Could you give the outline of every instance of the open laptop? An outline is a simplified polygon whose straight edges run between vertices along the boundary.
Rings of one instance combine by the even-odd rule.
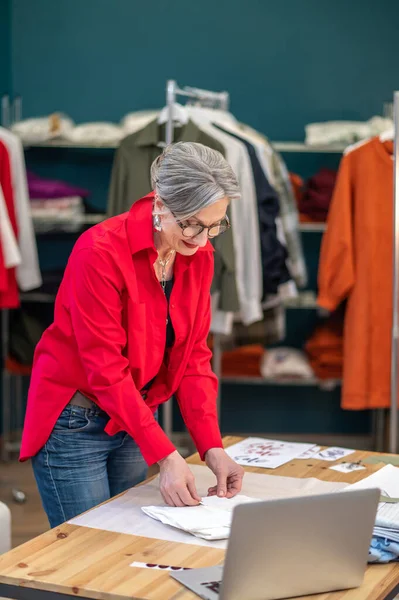
[[[362,583],[366,567],[370,542],[381,490],[368,489],[276,500],[239,505],[234,511],[230,537],[224,566],[218,566],[172,573],[171,576],[205,600],[276,600],[357,587]]]

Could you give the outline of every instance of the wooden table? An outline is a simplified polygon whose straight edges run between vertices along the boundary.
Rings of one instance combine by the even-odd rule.
[[[181,544],[64,524],[20,546],[0,557],[0,596],[21,600],[59,600],[74,596],[85,599],[110,600],[197,600],[196,596],[171,579],[168,573],[157,570],[131,568],[132,561],[192,567],[203,567],[219,564],[223,561],[224,551],[195,545]],[[361,588],[306,597],[309,600],[392,600],[399,591],[399,564],[392,563],[387,565],[374,565],[367,568],[364,582]],[[305,460],[295,460],[275,470],[248,468],[248,471],[295,477],[314,477],[327,481],[345,481],[352,484],[382,467],[383,463],[366,465],[367,469],[347,474],[340,473],[327,468],[334,463],[309,459]],[[355,462],[379,454],[359,451],[349,459]],[[187,459],[190,464],[201,464],[197,454]],[[225,438],[225,446],[238,442],[239,438]]]

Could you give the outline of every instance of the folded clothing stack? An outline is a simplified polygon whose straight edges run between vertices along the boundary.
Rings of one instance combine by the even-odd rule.
[[[201,498],[201,505],[190,507],[150,506],[146,507],[142,507],[142,511],[148,516],[165,524],[176,528],[182,530],[195,536],[209,541],[226,539],[229,537],[232,518],[233,514],[233,510],[237,505],[245,503],[256,502],[260,500],[243,495],[239,495],[230,499],[214,496]]]
[[[313,378],[314,374],[307,357],[303,351],[288,347],[281,347],[268,350],[265,352],[261,363],[261,374],[266,379],[283,379],[290,380],[294,379],[309,380]]]
[[[303,192],[298,203],[299,210],[302,217],[302,221],[306,220],[318,222],[322,222],[326,221],[333,193],[337,175],[337,171],[326,168],[321,168],[315,175],[308,179],[304,187]]]
[[[342,378],[343,370],[343,322],[342,313],[331,315],[328,320],[317,327],[311,337],[307,342],[305,347],[309,360],[311,366],[317,378],[322,379],[338,379]]]
[[[28,172],[28,189],[31,202],[31,212],[34,225],[36,232],[45,232],[53,230],[74,232],[78,230],[82,223],[83,216],[85,211],[83,199],[91,193],[87,190],[67,183],[59,180],[54,180],[42,178],[31,172]]]
[[[73,129],[75,125],[72,119],[67,116],[60,113],[54,113],[46,117],[32,118],[16,122],[11,128],[13,132],[20,137],[24,144],[38,144],[66,136]]]
[[[230,351],[223,352],[222,359],[222,375],[228,377],[240,376],[257,377],[261,377],[260,365],[265,351],[262,345],[257,344],[253,344],[240,347]]]
[[[393,123],[392,119],[375,116],[367,121],[333,121],[308,124],[305,128],[307,145],[318,146],[340,145],[351,144],[357,141],[363,140],[393,129]]]

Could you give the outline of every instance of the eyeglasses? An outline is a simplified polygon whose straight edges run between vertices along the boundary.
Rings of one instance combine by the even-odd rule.
[[[195,223],[191,223],[184,221],[179,221],[177,217],[173,215],[175,218],[178,225],[181,229],[184,237],[188,238],[192,238],[196,237],[202,233],[206,229],[208,230],[207,233],[208,238],[212,239],[224,233],[231,227],[230,222],[227,215],[219,222],[213,225],[207,226],[198,221]]]

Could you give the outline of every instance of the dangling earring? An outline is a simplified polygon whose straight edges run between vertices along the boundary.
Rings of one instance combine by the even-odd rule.
[[[159,232],[162,230],[162,225],[161,220],[159,215],[154,215],[153,218],[153,225],[155,230]]]

